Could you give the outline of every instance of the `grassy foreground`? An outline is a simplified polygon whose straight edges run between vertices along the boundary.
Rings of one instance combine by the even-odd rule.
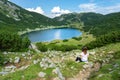
[[[61,76],[65,78],[65,80],[70,80],[67,78],[75,77],[81,71],[85,68],[83,66],[87,63],[76,63],[75,60],[77,54],[81,53],[81,49],[77,49],[75,50],[63,52],[61,51],[51,51],[49,50],[45,52],[37,52],[33,50],[31,50],[27,52],[18,53],[18,52],[15,53],[13,52],[5,54],[4,55],[10,60],[11,57],[12,61],[11,62],[9,61],[7,65],[6,63],[6,66],[0,66],[0,71],[1,71],[7,66],[8,66],[12,65],[16,66],[15,71],[5,75],[0,75],[0,80],[52,80],[56,79],[57,80],[61,79]],[[88,61],[93,63],[97,61],[100,62],[102,62],[102,68],[97,72],[94,73],[96,74],[91,74],[90,80],[119,80],[120,68],[120,58],[119,60],[120,52],[120,43],[113,43],[102,47],[93,49],[93,50],[88,51],[91,53],[89,59],[90,60]],[[55,44],[64,44],[68,45],[77,44],[81,44],[81,45],[85,44],[91,40],[92,40],[96,39],[94,38],[90,35],[86,37],[84,35],[81,40],[79,40],[71,39],[66,42],[60,41]],[[14,63],[15,56],[16,57],[20,57],[20,61],[18,63]],[[44,76],[40,76],[40,72],[46,73],[45,74]],[[57,41],[54,41],[50,43],[53,43]],[[47,44],[51,44],[49,43],[44,43]],[[92,54],[94,52],[96,53]],[[25,67],[27,68],[22,68]]]

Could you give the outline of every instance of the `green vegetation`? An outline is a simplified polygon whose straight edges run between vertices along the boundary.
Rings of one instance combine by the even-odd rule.
[[[64,45],[60,44],[62,45],[57,44],[49,43],[51,44],[46,44],[39,42],[41,43],[37,43],[36,45],[40,51],[44,52],[48,50],[52,50],[61,51],[65,51],[63,52],[68,51],[69,51],[79,48],[78,46],[74,45]]]
[[[86,63],[82,62],[84,63],[80,62],[82,63],[76,63],[73,61],[64,61],[66,65],[65,67],[61,69],[63,76],[68,77],[74,77],[74,74],[75,76],[78,72],[79,74],[79,71],[83,69],[83,65]]]
[[[89,32],[87,33],[92,34],[95,36],[103,35],[104,34],[108,33],[112,31],[118,31],[120,29],[119,25],[120,27],[119,21],[120,23],[119,15],[120,17],[120,12],[108,14],[106,15],[99,14],[91,12],[87,13],[76,13],[64,14],[59,17],[54,18],[55,20],[60,21],[61,21],[62,24],[67,24],[71,26],[71,27],[75,27],[80,29],[85,32]]]
[[[27,37],[23,38],[22,38],[18,35],[14,33],[8,32],[3,32],[5,31],[1,32],[0,33],[0,51],[18,51],[16,52],[20,51],[24,51],[27,50],[30,44],[30,41]]]
[[[115,53],[114,52],[114,57],[115,58],[111,59],[111,61],[103,66],[102,67],[100,70],[91,76],[90,80],[119,80],[120,78],[120,71],[119,73],[120,69],[120,60],[118,56],[120,56],[120,51],[119,51]]]
[[[120,42],[120,31],[113,31],[115,32],[111,32],[109,33],[96,38],[96,40],[91,42],[85,45],[88,46],[89,49],[95,49],[93,48],[104,46],[108,44],[113,43]]]

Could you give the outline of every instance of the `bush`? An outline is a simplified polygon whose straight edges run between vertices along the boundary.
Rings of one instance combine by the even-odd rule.
[[[3,51],[22,51],[28,49],[28,48],[30,44],[30,40],[26,37],[23,38],[15,33],[7,32],[3,32],[5,31],[1,32],[0,33],[0,50]]]
[[[40,42],[41,43],[37,43],[36,45],[39,50],[43,52],[46,52],[48,50],[47,45],[44,44]]]
[[[72,39],[79,40],[83,39],[81,38],[83,37],[72,37]]]
[[[63,42],[67,42],[68,40],[69,39],[64,39]]]
[[[0,52],[0,65],[1,67],[4,63],[4,61],[8,61],[6,56],[3,56],[5,55]]]
[[[108,44],[113,43],[120,42],[120,31],[116,32],[118,31],[115,31],[104,35],[100,35],[102,36],[96,38],[96,40],[89,43],[84,46],[88,46],[89,49],[92,49],[97,47],[101,47]]]

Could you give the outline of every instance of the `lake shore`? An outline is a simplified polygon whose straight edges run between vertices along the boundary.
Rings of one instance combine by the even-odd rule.
[[[44,30],[49,29],[64,28],[71,28],[68,26],[65,25],[61,26],[49,26],[44,28],[40,28],[30,29],[28,28],[24,31],[20,31],[19,30],[18,35],[24,35],[24,34],[36,31]]]

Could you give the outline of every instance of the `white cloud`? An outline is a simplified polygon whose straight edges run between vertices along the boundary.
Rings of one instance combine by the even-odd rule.
[[[38,7],[34,8],[27,8],[25,9],[32,12],[41,13],[39,14],[44,14],[44,12],[42,8],[41,7]]]
[[[57,7],[53,7],[53,10],[52,8],[51,12],[53,15],[53,17],[60,16],[61,14],[65,14],[72,13],[68,10],[61,9],[59,6],[55,6]]]
[[[79,5],[80,11],[81,12],[94,12],[99,13],[106,14],[114,12],[119,12],[120,10],[120,4],[115,4],[117,5],[102,7],[104,6],[98,6],[97,4],[93,3],[87,3],[85,4],[81,4]]]
[[[80,4],[79,7],[81,11],[86,12],[95,12],[97,7],[96,4],[92,3],[88,3],[86,4]]]

